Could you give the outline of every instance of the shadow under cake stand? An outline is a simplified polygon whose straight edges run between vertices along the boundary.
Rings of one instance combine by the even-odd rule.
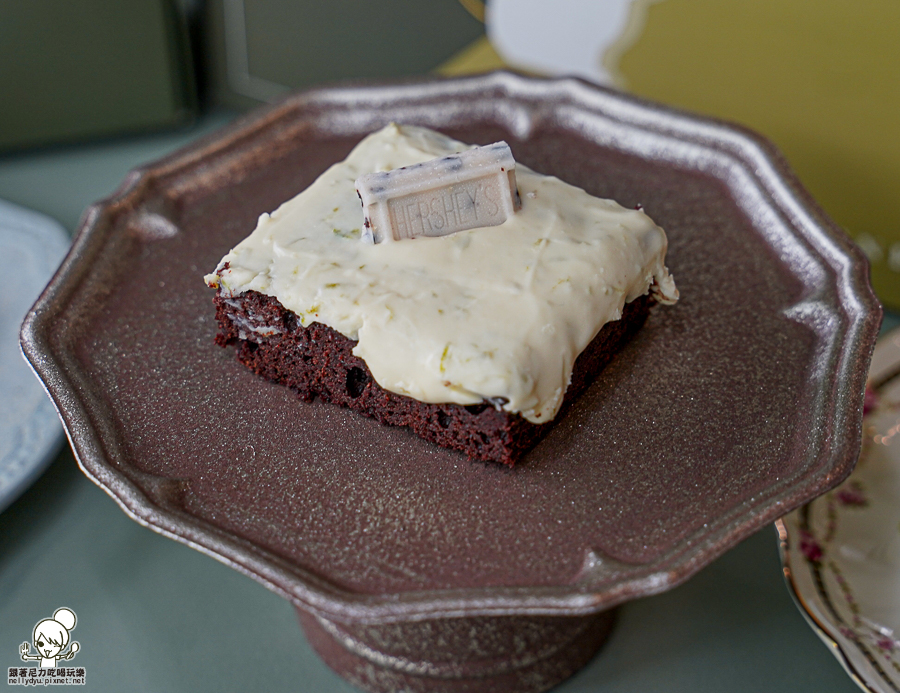
[[[573,80],[540,80],[498,73],[474,78],[326,88],[291,96],[171,156],[133,172],[114,195],[88,210],[70,255],[26,320],[21,337],[26,356],[46,385],[64,421],[80,466],[136,520],[235,567],[293,601],[312,645],[332,668],[370,690],[545,691],[588,662],[612,626],[611,608],[627,600],[672,588],[762,526],[842,481],[858,455],[865,375],[881,316],[862,254],[810,199],[771,144],[739,128],[689,116]],[[514,470],[478,463],[339,408],[300,401],[285,389],[262,381],[216,346],[211,293],[201,279],[254,225],[258,216],[301,191],[364,136],[390,121],[430,126],[465,141],[482,144],[506,139],[519,162],[631,207],[640,204],[668,232],[668,264],[682,292],[678,305],[654,311],[646,325],[543,441]]]

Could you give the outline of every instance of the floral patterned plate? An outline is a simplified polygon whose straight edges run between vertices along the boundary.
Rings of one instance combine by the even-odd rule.
[[[808,621],[853,678],[866,691],[900,691],[900,327],[882,338],[875,349],[869,375],[862,449],[857,468],[843,484],[782,518],[777,524],[785,576],[792,594]]]

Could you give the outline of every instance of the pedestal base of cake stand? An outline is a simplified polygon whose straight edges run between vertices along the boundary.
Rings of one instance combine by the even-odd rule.
[[[412,693],[494,693],[502,691],[535,693],[548,690],[569,677],[588,663],[606,639],[614,622],[614,611],[579,617],[534,616],[496,616],[451,618],[384,624],[350,624],[329,620],[298,608],[300,622],[311,645],[330,668],[363,690],[381,693],[408,691]]]

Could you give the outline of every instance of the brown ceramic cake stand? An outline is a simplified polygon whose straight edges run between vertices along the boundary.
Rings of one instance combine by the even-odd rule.
[[[858,453],[865,374],[881,316],[862,255],[809,198],[772,145],[741,129],[681,114],[572,80],[543,81],[502,73],[466,79],[324,89],[293,96],[128,177],[117,193],[87,211],[72,252],[23,325],[22,347],[56,402],[83,470],[139,522],[228,563],[293,601],[312,645],[335,670],[371,690],[543,690],[564,679],[590,658],[610,628],[610,609],[621,602],[676,586],[753,531],[836,484],[850,472]],[[630,206],[641,204],[670,234],[669,264],[683,296],[677,306],[659,310],[546,439],[514,470],[482,464],[338,408],[301,402],[286,390],[256,378],[214,343],[212,296],[200,277],[254,227],[257,217],[305,188],[367,133],[390,121],[428,125],[475,144],[507,139],[518,161]]]

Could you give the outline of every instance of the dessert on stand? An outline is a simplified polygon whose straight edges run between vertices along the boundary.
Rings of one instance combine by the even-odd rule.
[[[616,604],[676,586],[760,527],[837,485],[850,473],[858,455],[866,372],[881,316],[861,253],[810,199],[771,145],[745,130],[671,111],[573,80],[538,80],[502,73],[472,78],[318,90],[293,96],[132,175],[114,195],[89,210],[69,258],[24,324],[23,349],[53,397],[82,468],[136,520],[223,561],[275,590],[296,605],[311,643],[333,669],[369,690],[546,690],[579,669],[604,641]],[[676,305],[655,312],[550,433],[512,468],[478,462],[344,409],[299,399],[284,387],[264,382],[211,343],[216,331],[208,290],[197,278],[243,238],[256,221],[345,157],[364,136],[393,121],[426,126],[475,145],[507,141],[520,163],[632,208],[640,204],[668,235],[667,261],[682,296]]]

